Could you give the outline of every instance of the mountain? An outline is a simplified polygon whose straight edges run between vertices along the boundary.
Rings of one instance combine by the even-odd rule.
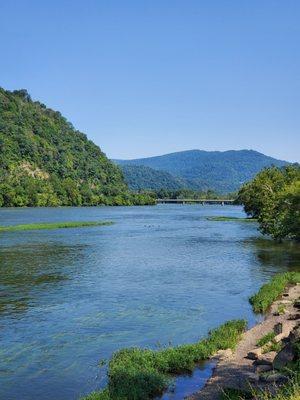
[[[164,171],[154,169],[146,166],[140,165],[128,165],[124,164],[126,165],[121,165],[125,180],[129,187],[133,190],[143,190],[141,189],[156,190],[164,189],[173,190],[177,190],[182,188],[186,186],[185,180],[175,177],[169,173]]]
[[[263,168],[272,165],[280,167],[288,164],[288,162],[273,158],[253,150],[241,150],[237,151],[231,150],[222,152],[216,151],[191,150],[189,151],[178,152],[159,156],[129,160],[114,160],[124,171],[124,166],[133,165],[147,167],[160,171],[168,172],[176,179],[181,179],[185,187],[196,190],[206,190],[210,189],[222,193],[231,192],[235,191],[244,183],[250,180]],[[141,181],[134,182],[127,178],[131,185],[141,186]],[[138,173],[136,175],[138,180]]]
[[[152,202],[148,195],[138,195],[129,193],[121,171],[115,164],[110,161],[100,149],[82,133],[78,131],[58,112],[50,109],[40,102],[32,101],[26,90],[8,91],[0,88],[0,206],[46,206],[69,205],[126,204]]]

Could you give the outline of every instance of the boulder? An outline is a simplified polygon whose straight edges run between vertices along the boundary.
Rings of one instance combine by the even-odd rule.
[[[263,364],[259,365],[256,365],[255,372],[259,374],[261,373],[268,372],[272,370],[273,370],[273,368],[272,364]]]
[[[283,330],[283,326],[282,323],[279,323],[275,324],[275,325],[273,329],[274,333],[277,335],[281,334]]]
[[[300,327],[299,325],[295,327],[294,328],[290,333],[289,336],[290,341],[293,342],[300,340]]]
[[[258,359],[254,361],[254,365],[273,365],[274,358],[276,357],[277,353],[273,351],[264,354]]]
[[[300,300],[299,299],[294,302],[294,307],[298,309],[300,309]]]
[[[286,383],[288,381],[288,377],[285,376],[285,375],[278,373],[273,373],[269,375],[264,380],[268,383],[274,383],[279,384]]]
[[[279,334],[272,339],[277,343],[281,342],[286,336],[286,334],[284,333],[280,333],[282,334]]]
[[[252,360],[256,360],[262,355],[262,351],[261,348],[256,348],[258,349],[253,349],[253,350],[249,352],[248,351],[247,358]]]
[[[244,378],[246,382],[247,381],[251,383],[255,383],[259,381],[260,378],[259,375],[253,372],[247,372],[243,373],[243,375]]]
[[[290,362],[294,360],[295,354],[293,347],[294,346],[290,343],[289,343],[280,351],[279,352],[274,359],[273,364],[274,368],[279,370],[283,368]]]
[[[294,314],[293,314],[288,317],[288,320],[299,320],[300,318],[300,314],[298,313]]]

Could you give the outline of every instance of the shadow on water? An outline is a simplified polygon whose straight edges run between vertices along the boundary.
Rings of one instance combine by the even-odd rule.
[[[16,246],[2,247],[0,254],[0,313],[6,315],[11,315],[25,312],[35,301],[38,301],[38,294],[42,291],[49,290],[49,285],[58,285],[69,279],[69,269],[74,261],[78,262],[78,257],[80,257],[80,246],[68,246],[55,243],[43,244],[18,245]],[[61,266],[67,264],[69,267],[62,270]],[[61,262],[64,258],[68,263]]]
[[[282,271],[287,270],[287,271],[300,270],[300,248],[299,243],[291,242],[285,242],[279,243],[269,239],[262,238],[258,238],[251,241],[252,247],[253,245],[254,254],[262,267],[267,267],[267,268],[275,266],[278,270]]]
[[[196,367],[192,374],[184,375],[179,376],[174,379],[173,383],[169,389],[161,398],[161,400],[182,400],[187,396],[192,394],[202,389],[207,381],[211,376],[216,363],[215,361],[208,361],[200,364]]]

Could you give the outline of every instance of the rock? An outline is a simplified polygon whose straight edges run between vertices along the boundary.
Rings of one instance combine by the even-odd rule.
[[[274,328],[273,330],[276,335],[277,335],[281,334],[283,329],[282,328],[282,323],[277,323],[274,327]]]
[[[253,372],[245,372],[243,375],[245,380],[251,383],[255,383],[259,381],[260,378],[259,375]]]
[[[294,360],[295,355],[293,347],[291,343],[288,343],[276,356],[274,359],[273,364],[274,368],[279,370],[286,366],[288,363]]]
[[[279,302],[281,303],[279,304],[288,305],[292,304],[292,301],[291,300],[283,299]]]
[[[264,380],[268,383],[275,383],[279,384],[280,383],[284,383],[288,381],[288,379],[285,375],[277,373],[273,373],[269,375]]]
[[[299,299],[294,302],[294,307],[298,309],[300,309],[300,300]]]
[[[288,320],[296,320],[300,319],[300,315],[298,312],[297,314],[293,314],[288,317]]]
[[[256,373],[260,374],[261,373],[271,371],[273,369],[272,364],[260,364],[262,365],[257,365],[255,369]]]
[[[279,334],[272,339],[277,343],[281,342],[286,336],[286,334],[284,333],[280,333],[282,334]]]
[[[248,351],[247,358],[252,360],[256,360],[262,355],[262,351],[261,348],[256,348],[258,349],[253,349],[253,350],[249,352]]]
[[[272,365],[275,357],[276,357],[277,353],[273,351],[271,352],[269,352],[262,355],[259,359],[255,360],[254,365]]]
[[[300,340],[300,326],[297,326],[290,332],[289,337],[290,341],[293,342]]]
[[[283,297],[289,297],[289,293],[283,293]]]
[[[226,359],[230,358],[232,355],[233,354],[231,349],[228,349],[224,350],[220,350],[216,353],[219,358],[223,360]]]

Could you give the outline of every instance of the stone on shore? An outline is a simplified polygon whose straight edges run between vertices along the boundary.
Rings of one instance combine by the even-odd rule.
[[[272,364],[258,364],[257,366],[256,364],[255,372],[259,374],[261,373],[268,372],[272,370],[273,370],[273,368]]]
[[[249,352],[248,351],[247,358],[253,360],[257,360],[262,354],[262,349],[260,348],[256,348],[258,349],[253,349],[253,350]]]
[[[276,357],[277,353],[274,351],[270,352],[269,352],[262,355],[259,359],[255,360],[254,365],[273,365],[274,358]]]
[[[293,347],[294,346],[290,343],[289,343],[280,351],[279,352],[274,359],[273,364],[273,366],[274,368],[279,370],[283,368],[290,362],[294,360],[295,354]]]

